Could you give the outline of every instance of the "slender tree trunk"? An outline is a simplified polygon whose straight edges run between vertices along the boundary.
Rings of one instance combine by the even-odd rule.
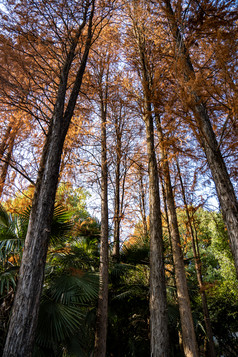
[[[10,140],[9,145],[8,143],[7,153],[4,161],[1,166],[0,183],[0,198],[1,198],[3,191],[4,185],[6,180],[7,174],[11,159],[14,145],[14,141],[15,137],[13,136]]]
[[[143,171],[142,165],[139,165],[138,171],[139,177],[140,196],[140,209],[142,218],[143,232],[144,237],[148,237],[148,232],[146,215],[145,200],[145,190],[143,180]]]
[[[165,194],[168,212],[168,221],[170,230],[172,245],[173,258],[175,269],[175,275],[179,307],[182,331],[184,353],[186,357],[198,357],[198,349],[194,327],[190,302],[185,271],[183,256],[178,226],[176,210],[171,182],[168,158],[165,147],[162,129],[159,117],[157,115],[157,127],[160,144],[160,150],[162,161],[162,166],[165,189]]]
[[[207,302],[206,293],[204,287],[202,276],[202,267],[199,250],[199,247],[197,243],[197,239],[195,238],[194,231],[192,224],[192,220],[189,211],[187,203],[186,195],[181,174],[179,164],[177,160],[177,168],[181,187],[183,199],[187,217],[189,229],[191,235],[192,241],[192,245],[195,262],[195,268],[202,301],[203,312],[206,330],[207,338],[208,336],[209,354],[210,357],[216,357],[215,347],[213,339],[213,335],[210,318]]]
[[[143,110],[144,112],[143,117],[146,129],[147,153],[148,161],[149,183],[149,205],[150,211],[149,215],[150,223],[150,328],[151,350],[151,356],[156,357],[169,357],[170,353],[168,326],[168,318],[166,294],[166,286],[164,264],[164,250],[162,232],[162,225],[160,205],[159,181],[154,141],[154,128],[151,103],[152,95],[151,87],[152,83],[152,75],[148,63],[143,25],[142,27],[136,15],[136,2],[133,2],[134,9],[133,24],[134,35],[137,43],[137,47],[140,63],[140,68],[139,70],[141,83],[143,88],[144,104]]]
[[[115,190],[114,211],[114,237],[113,252],[113,256],[116,261],[119,262],[120,258],[120,225],[121,217],[120,219],[121,214],[120,205],[120,179],[121,157],[121,145],[122,147],[121,138],[121,133],[118,121],[115,125],[116,125],[116,162],[115,183]]]
[[[177,47],[177,52],[180,63],[183,70],[182,75],[187,83],[186,87],[187,93],[190,98],[190,107],[194,115],[199,133],[199,137],[197,136],[203,149],[215,183],[217,193],[221,207],[223,217],[227,227],[230,243],[231,250],[235,261],[236,271],[238,277],[238,204],[234,189],[231,182],[227,169],[214,133],[208,113],[205,104],[202,99],[194,84],[196,79],[196,75],[188,52],[177,24],[170,0],[160,0],[169,22],[172,34]]]
[[[108,308],[108,178],[107,155],[106,125],[106,108],[107,104],[103,102],[101,104],[101,120],[102,118],[101,127],[101,229],[100,252],[100,264],[99,273],[100,283],[98,303],[96,328],[94,357],[106,357],[107,328]]]
[[[27,233],[20,270],[16,294],[14,301],[8,333],[3,354],[3,357],[30,357],[32,354],[35,332],[37,324],[40,300],[44,277],[44,271],[53,214],[55,197],[57,187],[59,172],[62,150],[65,138],[75,107],[87,61],[89,51],[91,44],[92,30],[92,22],[94,10],[93,2],[90,12],[87,37],[83,57],[77,73],[75,82],[72,88],[67,107],[64,113],[65,97],[69,73],[74,57],[76,48],[82,29],[77,32],[67,56],[62,70],[61,75],[54,112],[44,147],[34,195]]]
[[[0,160],[1,160],[7,147],[8,143],[7,143],[9,138],[11,134],[12,129],[12,125],[10,122],[6,130],[3,139],[2,137],[2,141],[0,145]]]
[[[0,160],[2,161],[0,179],[0,198],[1,198],[4,186],[8,171],[11,161],[16,136],[20,128],[21,124],[18,122],[19,123],[14,123],[14,127],[12,129],[12,125],[10,123],[7,129],[5,134],[4,139],[0,147]],[[4,156],[5,153],[5,158]]]

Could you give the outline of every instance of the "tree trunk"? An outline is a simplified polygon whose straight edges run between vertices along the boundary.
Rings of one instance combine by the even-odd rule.
[[[20,122],[15,122],[13,128],[11,124],[11,122],[9,125],[4,136],[4,139],[0,147],[0,161],[2,161],[0,179],[0,198],[1,198],[3,191],[8,171],[8,169],[10,165],[13,151],[14,147],[15,139],[18,132],[20,130],[21,124]],[[4,156],[5,153],[5,158]]]
[[[146,215],[145,198],[145,190],[143,180],[143,169],[142,164],[139,164],[138,172],[139,176],[140,197],[140,208],[142,220],[143,229],[143,233],[144,237],[148,237],[148,232]]]
[[[12,136],[9,141],[7,151],[6,157],[1,166],[0,183],[0,198],[1,198],[3,191],[4,185],[6,180],[7,174],[11,159],[14,145],[15,136]]]
[[[187,284],[182,251],[177,219],[174,198],[172,188],[167,154],[165,150],[162,129],[159,121],[157,125],[160,143],[160,149],[162,161],[162,167],[164,179],[165,191],[165,195],[167,204],[169,229],[171,238],[173,258],[175,269],[175,274],[178,299],[182,331],[184,352],[185,356],[198,356],[198,350],[194,328]]]
[[[164,139],[161,125],[159,117],[157,115],[157,127],[160,144],[160,150],[162,162],[162,171],[164,178],[165,191],[168,213],[168,221],[170,230],[172,247],[174,265],[175,267],[175,275],[179,307],[182,331],[184,353],[186,357],[198,357],[198,349],[194,327],[190,302],[187,284],[186,276],[179,232],[174,197],[171,182],[169,166],[167,152],[166,154]]]
[[[60,158],[63,144],[58,125],[48,135],[44,150],[44,156],[41,166],[41,171],[39,175],[33,203],[27,234],[24,247],[22,260],[16,294],[12,311],[10,325],[3,355],[3,357],[13,357],[17,356],[26,357],[31,356],[38,314],[40,297],[44,278],[44,270],[49,236],[54,205],[55,194],[57,186]]]
[[[121,134],[120,125],[118,122],[115,124],[116,128],[116,162],[115,183],[115,190],[114,211],[114,237],[113,252],[113,256],[115,260],[115,261],[119,262],[120,258],[120,225],[121,217],[120,219],[121,213],[120,206],[120,177],[121,155],[121,145],[122,147],[121,138]]]
[[[12,128],[12,126],[11,121],[8,125],[7,129],[6,130],[3,139],[2,137],[2,141],[0,145],[0,160],[1,160],[4,154],[8,144],[7,143],[8,140],[11,134]]]
[[[151,342],[151,355],[154,357],[165,357],[170,355],[169,350],[168,317],[167,311],[166,289],[164,263],[163,248],[162,227],[160,206],[159,183],[157,164],[154,145],[153,119],[150,113],[145,118],[147,143],[147,152],[149,164],[149,183],[150,231],[150,320]]]
[[[151,356],[156,357],[169,357],[170,353],[169,343],[168,322],[167,302],[166,295],[166,283],[165,278],[162,229],[162,225],[160,204],[159,180],[154,141],[154,129],[151,104],[152,90],[151,92],[152,76],[148,63],[144,33],[144,29],[136,15],[136,9],[137,5],[135,1],[133,4],[135,13],[132,19],[133,25],[134,35],[137,43],[137,47],[140,64],[138,71],[140,75],[141,84],[143,89],[143,97],[144,102],[143,109],[144,112],[143,117],[146,129],[147,153],[148,161],[149,183],[149,205],[150,211],[149,215],[150,223],[150,328]]]
[[[234,189],[230,180],[228,172],[213,130],[209,116],[207,112],[205,104],[199,94],[194,84],[196,79],[196,75],[188,52],[179,29],[177,25],[174,13],[171,5],[170,0],[161,0],[162,5],[168,19],[173,37],[178,49],[177,52],[183,71],[182,75],[187,83],[186,87],[187,93],[190,98],[190,107],[194,115],[199,133],[199,137],[197,136],[203,149],[214,180],[218,197],[221,207],[223,217],[227,227],[230,243],[231,250],[235,261],[236,271],[238,277],[238,204]]]
[[[40,300],[44,277],[44,271],[53,214],[55,197],[57,187],[59,172],[62,150],[65,138],[75,107],[87,61],[89,51],[91,44],[92,30],[92,22],[94,10],[93,4],[90,12],[87,37],[84,52],[69,99],[65,112],[64,113],[65,97],[69,73],[74,57],[76,48],[81,32],[77,33],[66,58],[62,71],[53,115],[43,151],[32,206],[20,270],[18,284],[13,306],[9,328],[4,350],[3,357],[30,357],[32,354],[35,332],[37,324]]]
[[[206,293],[204,287],[202,276],[202,268],[198,244],[195,243],[194,228],[193,230],[192,221],[187,204],[186,195],[182,178],[178,161],[177,162],[177,166],[180,183],[182,192],[182,195],[186,212],[188,222],[189,230],[191,235],[192,241],[192,245],[195,262],[195,268],[201,297],[202,301],[203,312],[205,325],[206,329],[206,333],[208,338],[209,352],[209,357],[216,357],[215,347],[213,338],[213,334],[211,324],[208,307],[207,302]]]
[[[102,101],[101,106],[101,120],[102,118],[101,127],[101,229],[100,252],[100,262],[99,275],[100,283],[98,303],[96,328],[94,357],[106,357],[107,328],[108,310],[108,178],[107,155],[106,125],[106,110],[107,104]]]

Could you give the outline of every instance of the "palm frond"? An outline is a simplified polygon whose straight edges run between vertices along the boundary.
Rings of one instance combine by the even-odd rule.
[[[60,302],[66,305],[87,303],[94,299],[96,299],[98,295],[99,280],[97,275],[90,273],[84,273],[80,270],[76,269],[72,269],[71,275],[68,274],[62,275],[54,281],[54,282],[47,291],[47,295],[49,292],[52,298],[55,302]],[[43,298],[44,300],[44,293]]]
[[[121,292],[119,292],[114,296],[112,300],[124,300],[129,301],[127,300],[135,297],[139,297],[142,298],[142,297],[146,298],[149,296],[149,292],[148,287],[145,286],[141,284],[130,284],[132,285],[122,287]]]
[[[52,222],[50,240],[51,244],[53,245],[64,242],[66,238],[68,238],[69,237],[73,227],[73,221],[71,220],[71,216],[72,214],[64,208],[61,204],[57,204],[54,209],[53,221]]]
[[[123,246],[122,253],[121,257],[124,262],[131,264],[141,264],[148,265],[149,263],[149,252],[150,250],[148,237],[137,237],[139,238],[134,238],[134,239],[133,243],[124,244]]]
[[[65,268],[72,267],[84,270],[95,270],[98,266],[99,265],[98,258],[90,251],[85,250],[85,247],[81,247],[71,246],[70,248],[65,246],[62,250],[58,250],[49,252],[49,261],[53,264],[55,263],[60,266]]]
[[[18,273],[19,267],[13,267],[1,273],[0,274],[0,294],[3,295],[4,291],[9,291],[11,287],[14,289],[15,289],[16,285],[16,274]]]
[[[40,309],[38,323],[36,338],[36,343],[43,347],[51,347],[55,342],[58,343],[63,341],[74,334],[78,329],[82,321],[84,316],[78,307],[65,305],[59,302],[58,303],[53,300],[49,297],[48,300],[44,299],[40,306]]]
[[[9,223],[9,216],[7,212],[1,204],[0,206],[0,226],[7,227],[8,227]]]
[[[9,255],[19,254],[22,250],[27,229],[27,224],[21,217],[14,215],[8,214],[1,206],[0,214],[1,218],[0,223],[0,257],[2,261],[6,260]]]
[[[60,204],[56,204],[54,208],[53,221],[52,219],[50,238],[50,244],[53,245],[61,244],[62,243],[69,237],[73,227],[73,222],[71,219],[72,213],[66,210],[65,207]],[[28,222],[29,220],[31,210],[31,206],[29,206],[22,212],[21,217],[25,222]]]

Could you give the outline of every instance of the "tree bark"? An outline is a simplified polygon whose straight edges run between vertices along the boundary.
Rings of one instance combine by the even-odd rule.
[[[145,190],[143,180],[143,169],[142,164],[139,164],[138,170],[139,178],[140,196],[140,208],[142,220],[143,229],[143,233],[144,237],[148,237],[148,232],[146,215],[145,198]]]
[[[101,229],[100,252],[100,259],[99,276],[100,282],[96,325],[95,342],[94,357],[105,357],[106,353],[108,309],[108,178],[107,155],[106,119],[107,107],[106,99],[104,102],[101,97],[101,120],[102,118],[101,127]]]
[[[7,149],[6,157],[1,166],[0,183],[0,198],[1,198],[8,171],[13,151],[15,137],[13,134],[9,140],[8,146]]]
[[[168,322],[167,302],[166,295],[166,286],[164,264],[164,250],[162,232],[162,225],[160,204],[159,180],[154,141],[154,128],[151,103],[152,95],[151,87],[152,81],[152,75],[148,63],[144,33],[140,21],[136,15],[136,2],[133,2],[134,12],[132,19],[134,34],[136,40],[140,66],[138,69],[143,90],[143,99],[144,103],[143,108],[144,113],[143,117],[146,129],[147,154],[148,160],[149,184],[149,205],[150,211],[149,215],[150,223],[150,308],[150,330],[151,356],[156,357],[169,357],[170,353],[169,343]]]
[[[198,138],[206,156],[215,184],[218,197],[221,207],[223,217],[227,227],[230,243],[231,250],[234,258],[237,275],[238,277],[238,204],[234,189],[231,182],[227,169],[214,133],[208,113],[205,104],[202,99],[194,84],[196,79],[196,75],[188,52],[177,24],[170,0],[160,0],[163,8],[166,14],[177,49],[177,53],[183,69],[182,75],[187,83],[186,87],[187,93],[190,98],[190,107],[194,115],[199,133],[199,138]]]
[[[122,134],[121,132],[119,118],[115,124],[116,134],[116,162],[115,183],[115,189],[114,210],[114,234],[113,255],[115,261],[119,262],[120,258],[120,229],[121,213],[120,206],[121,208],[120,199],[120,181],[121,155],[121,149],[122,145],[121,138]]]
[[[165,194],[167,204],[169,231],[170,229],[172,248],[173,258],[175,270],[175,276],[181,323],[182,333],[182,337],[184,353],[186,357],[198,357],[198,349],[194,327],[187,283],[181,244],[174,198],[171,181],[168,157],[165,147],[163,133],[159,117],[156,115],[157,123],[157,128],[160,144],[160,150],[162,162],[162,173],[164,178]]]
[[[183,199],[187,217],[189,229],[191,235],[192,241],[192,246],[195,262],[195,268],[202,301],[203,312],[205,325],[206,329],[206,333],[208,338],[209,352],[209,357],[216,357],[215,344],[214,345],[213,335],[208,307],[207,302],[206,293],[204,289],[202,274],[202,267],[199,250],[198,244],[195,243],[196,240],[194,234],[194,230],[192,224],[192,220],[189,211],[184,187],[182,178],[178,161],[177,162],[177,168],[181,187]]]
[[[168,320],[166,294],[166,289],[164,263],[163,249],[162,226],[160,206],[159,181],[154,144],[154,138],[153,119],[150,113],[145,118],[147,143],[147,152],[149,164],[149,183],[150,231],[150,321],[151,343],[151,354],[153,357],[168,356],[170,355],[168,327]]]
[[[2,137],[2,141],[0,145],[0,160],[1,160],[4,154],[8,144],[7,143],[8,140],[11,134],[12,128],[12,126],[11,121],[8,125],[7,129],[6,130],[3,139]]]
[[[69,74],[75,54],[75,50],[82,30],[82,26],[77,33],[66,58],[61,72],[61,76],[53,115],[43,151],[32,206],[20,270],[16,294],[14,301],[8,333],[3,354],[3,357],[30,357],[32,354],[35,332],[37,324],[40,300],[44,277],[44,271],[54,207],[54,203],[58,180],[61,157],[64,141],[75,107],[87,61],[89,50],[91,46],[92,30],[92,22],[94,11],[94,2],[92,2],[88,25],[88,32],[84,52],[69,99],[65,112],[64,113],[65,98]],[[88,7],[85,11],[89,11]]]

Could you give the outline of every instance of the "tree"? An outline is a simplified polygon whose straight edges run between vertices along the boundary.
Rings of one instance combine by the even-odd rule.
[[[50,34],[54,39],[58,37],[57,44],[61,43],[61,59],[57,74],[58,79],[54,101],[53,110],[41,160],[32,207],[21,265],[17,290],[12,311],[10,324],[3,356],[13,356],[17,354],[23,356],[31,356],[39,308],[39,304],[44,274],[44,269],[54,205],[55,196],[58,179],[61,155],[66,134],[74,111],[81,85],[93,36],[93,22],[95,7],[95,1],[88,1],[75,4],[75,11],[69,10],[72,4],[68,2],[55,4],[51,6],[50,2],[36,3],[30,2],[18,4],[13,10],[12,17],[17,17],[25,26],[21,26],[23,38],[28,40],[37,38],[41,42],[51,40],[44,37],[40,27],[37,29],[31,21],[30,13],[34,10],[39,16],[42,26],[49,27]],[[81,46],[81,60],[76,56]],[[76,57],[78,65],[75,74],[74,66]],[[50,16],[55,16],[58,21],[50,21]],[[41,12],[42,6],[49,11]],[[23,22],[23,16],[27,16]],[[68,87],[71,81],[72,86]],[[16,15],[13,11],[18,11]],[[57,54],[59,49],[55,49]],[[84,37],[85,41],[81,42]]]
[[[162,164],[161,164],[165,190],[165,195],[167,208],[169,231],[170,232],[174,266],[177,292],[180,314],[183,344],[185,356],[198,356],[198,349],[193,322],[192,313],[188,289],[183,258],[182,250],[175,205],[174,196],[172,188],[170,173],[168,150],[166,150],[166,144],[160,119],[157,114],[157,127],[160,144],[160,149]]]
[[[201,90],[196,85],[196,75],[190,54],[178,25],[174,10],[173,9],[170,0],[166,0],[164,1],[160,1],[161,7],[167,19],[173,39],[175,47],[175,54],[179,63],[180,68],[176,75],[184,83],[183,87],[189,98],[189,107],[193,113],[196,124],[195,134],[200,144],[203,149],[214,180],[224,219],[226,223],[229,234],[231,249],[234,257],[237,274],[238,276],[238,238],[237,234],[238,230],[238,202],[229,175],[216,138]],[[217,10],[219,14],[219,5]],[[221,16],[225,16],[223,12]],[[206,14],[204,11],[204,17]],[[222,11],[222,6],[220,10]]]
[[[109,268],[108,245],[109,236],[108,213],[108,164],[107,131],[109,87],[110,66],[111,62],[110,58],[111,54],[107,46],[105,48],[101,48],[102,54],[95,59],[94,68],[94,74],[96,81],[96,91],[98,99],[101,135],[100,137],[101,141],[101,178],[100,182],[101,186],[101,227],[100,250],[100,256],[99,277],[100,281],[97,314],[95,337],[95,343],[93,355],[96,357],[105,357],[106,355],[107,332],[108,318],[108,272]]]
[[[137,54],[137,69],[141,83],[143,98],[143,103],[142,107],[143,113],[143,118],[146,130],[147,153],[148,161],[149,187],[150,229],[150,314],[151,354],[154,356],[169,356],[169,345],[168,322],[166,293],[163,248],[162,227],[160,205],[159,180],[154,140],[154,126],[152,112],[152,73],[149,64],[146,48],[147,45],[145,36],[144,17],[143,13],[144,9],[143,5],[134,1],[129,12],[131,19],[133,35],[133,39],[135,43],[135,50]]]
[[[186,198],[186,195],[180,170],[178,160],[177,161],[177,166],[178,174],[180,182],[182,194],[183,199],[187,217],[189,229],[191,235],[192,243],[192,248],[194,256],[196,273],[201,295],[202,301],[203,311],[205,324],[206,328],[206,332],[208,337],[209,351],[211,357],[215,357],[216,355],[215,347],[213,338],[213,334],[211,324],[208,307],[207,302],[206,292],[204,288],[203,280],[202,275],[202,266],[199,249],[199,245],[194,233],[194,229],[192,225],[192,219],[189,212],[189,209]]]

